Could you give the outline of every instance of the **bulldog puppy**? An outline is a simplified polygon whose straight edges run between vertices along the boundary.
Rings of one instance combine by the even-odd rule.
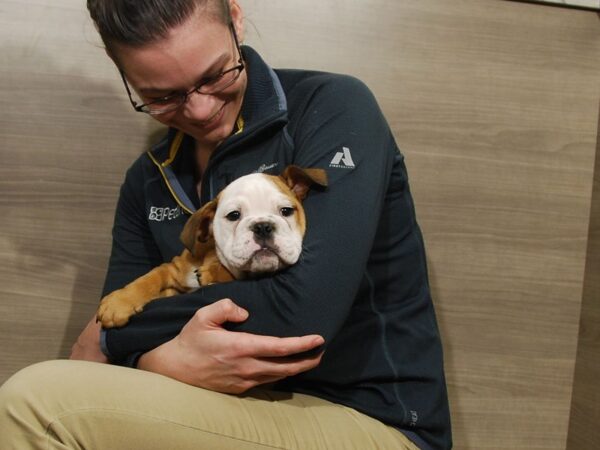
[[[147,303],[155,299],[193,291],[201,286],[251,277],[280,270],[297,262],[302,250],[302,242],[306,228],[306,217],[301,203],[312,185],[327,186],[326,172],[321,169],[305,169],[295,166],[288,166],[280,177],[257,173],[244,176],[231,183],[213,200],[192,215],[184,227],[180,237],[185,247],[181,255],[174,257],[172,261],[161,265],[122,288],[102,298],[96,317],[105,328],[124,326],[133,314],[140,312]]]

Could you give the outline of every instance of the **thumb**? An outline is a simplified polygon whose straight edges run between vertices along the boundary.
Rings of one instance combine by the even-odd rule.
[[[196,314],[198,320],[207,325],[215,325],[219,326],[227,322],[244,322],[248,317],[248,312],[244,309],[238,306],[231,299],[222,299],[214,303],[206,306],[198,310]]]

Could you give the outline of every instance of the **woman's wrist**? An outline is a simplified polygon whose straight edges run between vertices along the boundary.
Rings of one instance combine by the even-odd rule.
[[[177,373],[178,361],[174,354],[175,346],[173,340],[171,340],[152,350],[144,354],[139,358],[137,366],[138,369],[144,370],[171,377],[177,379],[176,374]]]

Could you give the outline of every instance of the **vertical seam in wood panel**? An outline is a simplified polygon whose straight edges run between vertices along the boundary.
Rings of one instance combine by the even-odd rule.
[[[591,254],[593,249],[595,236],[592,231],[596,228],[600,228],[600,119],[600,100],[599,98],[596,143],[592,184],[592,191],[590,197],[590,211],[588,227],[588,235],[586,254],[586,261],[584,273],[579,325],[576,351],[571,394],[571,403],[569,413],[568,422],[566,450],[579,450],[573,432],[574,427],[573,422],[574,418],[573,411],[575,405],[576,385],[578,370],[578,366],[580,362],[581,334],[584,317],[586,303],[591,301],[587,287],[594,268],[592,263],[592,259],[597,256]],[[594,430],[587,430],[587,433],[594,433]],[[600,19],[600,12],[598,16]],[[600,441],[600,434],[598,438]]]

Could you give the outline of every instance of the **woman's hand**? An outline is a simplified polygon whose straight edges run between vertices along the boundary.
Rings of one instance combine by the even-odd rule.
[[[100,348],[100,336],[101,324],[97,322],[95,314],[81,333],[72,347],[71,352],[70,359],[75,360],[83,360],[104,363],[108,363],[108,359],[102,352]]]
[[[145,354],[139,359],[138,368],[165,375],[191,385],[225,393],[241,393],[255,386],[276,381],[312,369],[318,365],[323,353],[300,358],[291,356],[316,348],[324,343],[324,339],[316,334],[300,337],[281,338],[228,331],[221,326],[226,322],[242,322],[248,318],[248,312],[234,304],[230,299],[224,299],[200,309],[184,327],[176,338]]]

